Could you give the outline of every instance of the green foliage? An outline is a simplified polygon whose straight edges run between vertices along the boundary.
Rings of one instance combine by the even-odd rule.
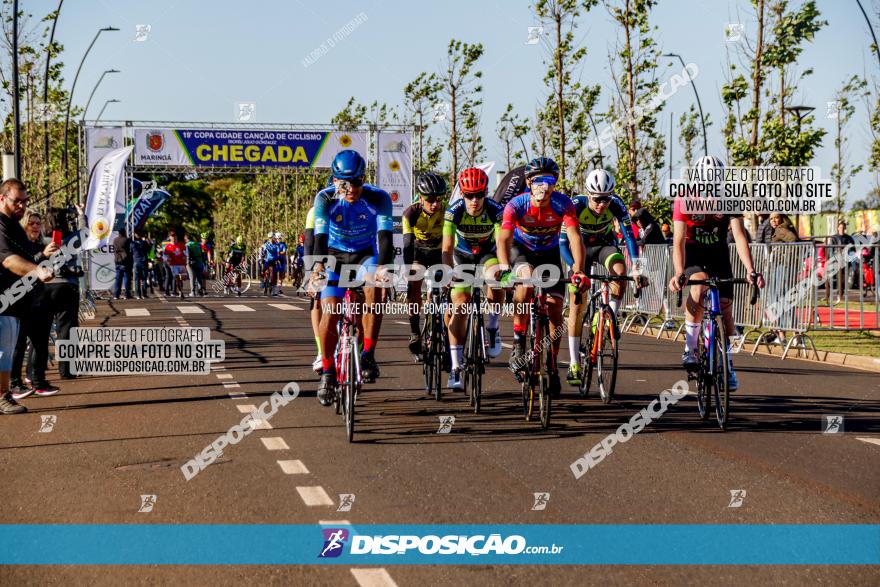
[[[484,48],[481,43],[473,44],[454,39],[448,44],[446,66],[438,73],[441,86],[440,97],[446,101],[449,111],[446,122],[448,133],[447,147],[449,150],[452,173],[457,173],[461,167],[460,154],[472,160],[484,150],[479,133],[480,111],[482,104],[482,71],[475,70],[477,62],[484,53]]]

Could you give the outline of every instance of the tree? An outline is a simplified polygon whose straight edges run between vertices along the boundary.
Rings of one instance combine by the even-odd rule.
[[[437,151],[435,158],[439,159],[439,148],[432,144],[431,137],[426,135],[433,122],[433,107],[436,102],[441,86],[436,74],[423,72],[404,87],[404,104],[408,119],[416,127],[417,139],[416,169],[430,168],[434,165],[425,165],[426,153],[429,160],[434,158],[433,153]]]
[[[855,111],[854,99],[864,96],[867,92],[867,81],[854,75],[846,81],[838,91],[835,97],[837,102],[836,133],[834,144],[835,148],[836,160],[831,169],[831,178],[835,183],[837,191],[837,196],[830,206],[825,209],[829,211],[834,211],[838,218],[842,217],[846,199],[846,195],[851,185],[853,177],[862,170],[863,164],[850,166],[848,148],[849,139],[846,128]]]
[[[331,124],[335,126],[337,130],[350,132],[367,123],[367,106],[357,103],[354,97],[350,97],[344,108],[331,119]]]
[[[693,159],[693,147],[694,143],[698,138],[701,130],[698,126],[699,116],[692,104],[687,112],[682,114],[679,119],[679,141],[683,149],[683,166],[691,166]]]
[[[578,25],[578,20],[583,13],[588,11],[595,5],[597,0],[537,0],[534,5],[535,12],[542,24],[551,29],[552,33],[553,45],[549,47],[551,51],[551,58],[544,80],[553,90],[547,102],[548,112],[553,111],[553,144],[556,149],[560,171],[560,180],[566,180],[566,160],[569,147],[568,125],[577,109],[576,97],[580,90],[580,84],[573,80],[573,76],[579,69],[587,53],[586,45],[576,46],[574,32]]]
[[[513,162],[521,159],[525,156],[524,151],[519,148],[519,144],[520,139],[528,130],[527,120],[521,117],[513,111],[513,104],[508,104],[503,114],[499,119],[496,129],[498,139],[502,142],[506,165],[506,170],[510,170],[515,166]]]
[[[662,169],[664,149],[662,138],[658,133],[653,109],[663,103],[655,100],[659,87],[656,77],[656,71],[659,54],[657,44],[652,35],[657,29],[649,24],[650,11],[656,4],[656,0],[606,0],[605,5],[612,18],[620,27],[615,54],[610,57],[618,99],[616,106],[613,98],[608,117],[622,121],[624,132],[618,134],[616,141],[618,157],[618,185],[628,190],[632,198],[651,198],[657,194],[659,186],[650,183],[655,170]]]
[[[856,211],[869,210],[880,210],[880,187],[875,186],[868,194],[865,198],[855,201],[852,206],[852,210]]]
[[[451,172],[454,176],[459,170],[459,160],[462,135],[468,135],[468,124],[470,124],[470,132],[479,125],[478,109],[482,104],[481,96],[482,88],[479,84],[483,72],[474,70],[477,62],[483,54],[484,50],[482,43],[472,44],[453,39],[448,45],[446,67],[445,71],[440,70],[439,77],[442,86],[441,97],[447,100],[449,111],[447,121],[449,131],[447,144],[450,154]],[[472,142],[471,152],[474,146],[481,146]]]

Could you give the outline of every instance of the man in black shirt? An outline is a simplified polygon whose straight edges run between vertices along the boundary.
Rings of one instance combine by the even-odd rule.
[[[26,412],[26,408],[16,403],[9,393],[11,367],[19,326],[18,318],[25,312],[29,311],[36,290],[42,287],[42,283],[51,280],[54,275],[50,267],[36,265],[59,249],[54,243],[46,246],[36,258],[29,252],[28,238],[19,222],[24,215],[29,199],[25,185],[17,179],[9,179],[0,184],[0,414],[13,414]]]
[[[113,249],[116,273],[114,296],[116,300],[120,300],[122,284],[124,280],[125,290],[125,299],[131,299],[133,260],[131,250],[131,244],[130,240],[127,236],[125,229],[119,231],[117,237],[113,239],[112,244]]]

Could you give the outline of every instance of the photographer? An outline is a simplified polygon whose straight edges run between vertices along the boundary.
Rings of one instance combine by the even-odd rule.
[[[55,321],[57,340],[69,340],[71,328],[79,327],[79,303],[80,295],[79,280],[83,275],[78,256],[74,256],[60,269],[59,274],[46,285],[48,298]],[[60,230],[63,244],[67,244],[79,237],[80,232],[86,228],[87,224],[82,203],[75,206],[76,222],[76,231],[71,228],[70,210],[57,210],[49,216],[49,234]],[[70,362],[58,361],[59,374],[62,379],[73,379],[77,377],[70,372]],[[80,245],[79,241],[74,241],[73,245]]]

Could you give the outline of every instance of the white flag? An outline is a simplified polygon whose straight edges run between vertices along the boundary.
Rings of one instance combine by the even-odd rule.
[[[116,213],[125,211],[125,187],[122,180],[124,167],[134,147],[128,146],[111,152],[104,156],[97,164],[91,178],[86,206],[86,215],[89,225],[89,235],[83,248],[89,250],[108,245],[108,241],[112,230]]]
[[[454,179],[455,184],[454,185],[453,191],[449,199],[449,204],[451,204],[457,200],[461,198],[461,193],[458,184],[458,175]],[[495,165],[495,161],[489,161],[487,162],[481,163],[475,166],[476,167],[483,170],[488,176],[491,172]],[[491,197],[491,194],[487,196],[487,197]],[[460,173],[463,169],[458,172]]]

